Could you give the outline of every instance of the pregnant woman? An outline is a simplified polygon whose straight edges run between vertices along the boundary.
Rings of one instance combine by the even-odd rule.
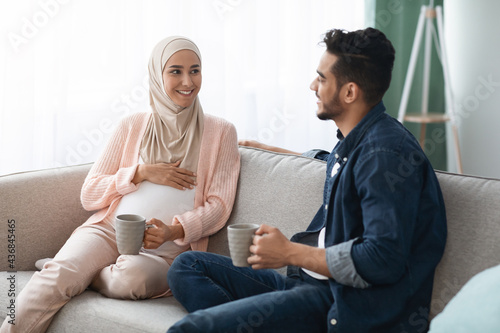
[[[151,112],[133,114],[120,122],[100,158],[94,164],[83,185],[81,198],[84,209],[98,211],[75,231],[54,258],[45,263],[42,270],[36,273],[19,295],[16,302],[16,326],[3,322],[0,332],[44,332],[59,309],[73,297],[81,293],[89,286],[107,297],[129,299],[141,299],[168,295],[167,272],[174,258],[188,249],[206,251],[209,236],[222,228],[229,217],[235,197],[240,164],[236,132],[234,126],[225,120],[203,113],[198,97],[202,81],[200,52],[194,42],[182,37],[169,37],[157,44],[152,53],[149,64]],[[117,249],[113,217],[121,213],[143,214],[154,227],[146,230],[143,247],[139,255],[120,255]]]

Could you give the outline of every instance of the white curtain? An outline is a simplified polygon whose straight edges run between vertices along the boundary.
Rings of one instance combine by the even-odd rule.
[[[239,138],[249,138],[298,151],[314,148],[331,149],[336,142],[334,122],[321,122],[315,117],[316,99],[308,86],[314,78],[319,58],[324,49],[319,43],[324,33],[330,28],[357,29],[364,27],[364,0],[144,0],[26,0],[20,1],[0,0],[0,125],[0,174],[92,162],[97,158],[114,127],[121,118],[135,112],[148,110],[147,62],[153,46],[164,37],[171,35],[184,35],[194,40],[200,48],[203,59],[203,85],[199,96],[205,112],[226,118],[235,124]]]

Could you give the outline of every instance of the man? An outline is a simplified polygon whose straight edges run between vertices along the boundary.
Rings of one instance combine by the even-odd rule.
[[[168,279],[174,295],[190,313],[167,332],[424,332],[427,327],[434,272],[444,250],[446,235],[446,219],[443,199],[435,173],[416,140],[400,123],[386,114],[382,98],[390,83],[395,51],[388,39],[378,30],[369,28],[352,32],[333,30],[326,33],[324,39],[327,49],[322,56],[317,70],[318,76],[310,85],[318,98],[317,117],[323,120],[331,119],[337,124],[339,141],[331,153],[319,151],[315,156],[327,161],[323,203],[306,231],[293,236],[290,242],[277,228],[263,224],[257,232],[250,250],[254,255],[248,258],[249,268],[233,267],[229,258],[209,253],[187,252],[177,258],[170,269]],[[267,268],[277,268],[287,265],[287,278]]]

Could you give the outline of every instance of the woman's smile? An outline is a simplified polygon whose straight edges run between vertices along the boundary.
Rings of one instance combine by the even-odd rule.
[[[194,89],[192,90],[177,90],[177,92],[183,95],[187,96],[192,94],[194,90]]]

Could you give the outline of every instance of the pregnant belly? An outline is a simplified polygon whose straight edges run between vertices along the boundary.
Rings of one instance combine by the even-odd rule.
[[[138,190],[123,196],[115,212],[115,215],[126,214],[138,214],[143,216],[148,220],[155,218],[160,220],[166,224],[171,224],[173,217],[184,213],[193,209],[194,203],[195,189],[187,190],[179,190],[169,186],[155,184],[147,181],[140,183]]]

